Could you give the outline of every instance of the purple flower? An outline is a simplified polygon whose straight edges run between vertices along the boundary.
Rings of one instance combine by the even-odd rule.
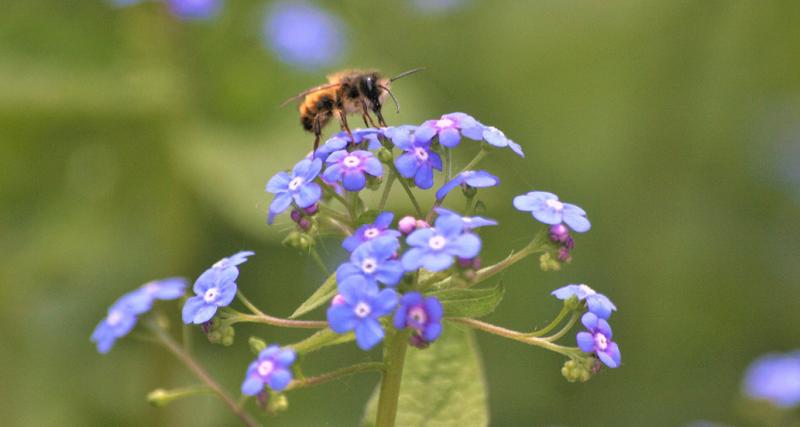
[[[209,19],[215,17],[220,11],[222,4],[221,0],[168,0],[169,7],[173,14],[182,19],[197,20]]]
[[[434,136],[438,136],[440,144],[445,147],[451,148],[457,146],[460,142],[462,135],[474,140],[481,140],[483,137],[483,126],[476,120],[472,117],[464,113],[453,113],[444,115],[438,120],[430,120],[425,122],[416,129],[415,136],[418,141],[430,141]]]
[[[304,159],[297,163],[290,174],[286,172],[280,172],[272,177],[267,184],[266,191],[276,195],[269,208],[268,224],[272,224],[274,216],[286,210],[293,201],[299,208],[306,208],[316,203],[322,195],[322,190],[319,184],[313,182],[321,170],[322,162],[318,160]]]
[[[367,179],[365,173],[379,178],[383,171],[380,161],[370,151],[358,150],[350,152],[343,150],[339,150],[329,155],[325,161],[328,165],[326,169],[323,173],[323,178],[328,182],[334,182],[341,181],[344,188],[349,191],[354,192],[362,190],[366,185]]]
[[[471,217],[463,216],[457,213],[441,207],[434,208],[435,210],[440,216],[445,215],[452,215],[460,218],[463,224],[465,230],[470,230],[481,227],[488,226],[492,226],[497,225],[496,221],[478,216]]]
[[[363,243],[382,236],[400,237],[400,232],[389,228],[392,222],[394,214],[391,212],[383,212],[376,217],[375,221],[371,224],[365,224],[361,226],[350,236],[345,239],[342,244],[343,248],[350,252]]]
[[[465,171],[458,174],[451,180],[441,187],[436,193],[436,199],[442,201],[448,193],[460,185],[467,187],[482,188],[490,187],[498,185],[500,181],[497,177],[484,170],[480,170],[476,171]]]
[[[588,312],[583,315],[582,320],[583,325],[587,328],[588,332],[579,332],[576,337],[579,348],[586,353],[594,353],[604,364],[610,368],[616,368],[620,366],[621,360],[621,355],[617,344],[611,340],[612,336],[612,331],[609,324],[604,319],[598,318],[595,314]]]
[[[333,305],[327,310],[327,317],[330,328],[340,334],[355,330],[356,344],[363,350],[369,350],[383,339],[384,332],[378,319],[392,312],[398,301],[397,293],[391,289],[385,289],[379,292],[377,286],[370,285],[363,276],[354,275],[339,283],[338,287],[341,303]]]
[[[136,302],[131,300],[131,294],[127,294],[119,299],[108,309],[107,316],[97,325],[92,334],[90,340],[96,344],[98,352],[105,354],[112,348],[116,340],[128,334],[133,328],[137,321]]]
[[[305,69],[316,69],[331,65],[339,61],[343,56],[345,48],[345,38],[342,30],[343,24],[338,18],[328,12],[313,5],[304,2],[296,3],[282,1],[274,4],[270,9],[264,25],[263,33],[268,47],[284,62]]]
[[[559,243],[567,243],[570,239],[569,230],[565,225],[561,224],[555,224],[550,227],[549,232],[550,239],[554,242]]]
[[[324,144],[320,146],[314,154],[315,158],[325,161],[330,154],[336,151],[345,149],[349,146],[355,145],[367,141],[367,148],[370,150],[377,150],[382,146],[379,138],[381,135],[381,130],[372,128],[367,128],[363,129],[356,129],[352,131],[353,139],[351,140],[349,135],[345,131],[340,132],[327,140]]]
[[[251,396],[259,394],[263,390],[265,383],[271,390],[279,392],[287,388],[293,377],[290,367],[296,359],[296,353],[290,348],[281,348],[277,345],[273,344],[260,351],[258,357],[249,366],[247,370],[246,377],[242,384],[241,389],[242,394]]]
[[[515,153],[521,157],[525,157],[520,145],[507,138],[503,132],[494,127],[488,126],[483,129],[483,139],[489,144],[499,148],[508,147]]]
[[[434,227],[430,228],[417,229],[408,236],[406,242],[412,247],[402,256],[402,264],[406,271],[414,271],[422,267],[433,272],[443,271],[451,266],[455,257],[470,259],[477,256],[481,248],[481,240],[474,234],[467,232],[460,217],[453,215],[445,215],[437,218]]]
[[[557,195],[548,192],[534,191],[524,195],[516,196],[513,201],[515,208],[521,211],[530,211],[533,217],[543,223],[550,225],[565,223],[576,232],[585,232],[589,230],[591,226],[586,216],[586,212],[578,206],[572,204],[560,202]]]
[[[183,322],[187,324],[191,323],[200,324],[205,323],[213,317],[219,307],[229,306],[237,292],[237,286],[235,282],[239,274],[237,266],[246,260],[246,252],[240,252],[230,257],[223,259],[203,273],[195,282],[193,288],[196,296],[190,298],[185,302],[182,312]],[[216,264],[231,264],[233,259],[236,263],[220,269]]]
[[[379,283],[389,286],[396,286],[405,273],[400,262],[394,258],[400,246],[398,240],[392,236],[386,236],[372,240],[357,247],[351,254],[350,261],[342,264],[337,268],[336,275],[337,283],[341,283],[351,276],[361,276],[366,279],[369,284],[375,286]]]
[[[584,284],[569,284],[552,292],[552,295],[561,300],[566,300],[574,296],[581,300],[585,300],[589,311],[602,319],[607,319],[611,316],[612,312],[617,310],[616,306],[604,295],[597,292],[590,287]]]
[[[425,343],[429,343],[437,339],[441,333],[442,327],[441,322],[443,314],[443,309],[441,304],[437,298],[433,297],[423,297],[423,295],[417,292],[410,292],[403,295],[400,300],[400,304],[394,316],[394,326],[398,329],[412,328],[415,332]]]
[[[144,284],[138,289],[126,295],[127,302],[132,311],[137,315],[146,312],[150,310],[155,300],[171,300],[176,299],[184,295],[187,284],[186,279],[177,277],[154,281]]]
[[[787,408],[800,404],[800,352],[796,351],[788,354],[768,354],[761,357],[752,363],[746,371],[743,386],[745,394],[754,399],[767,400],[780,407]]]
[[[431,140],[420,140],[416,134],[407,138],[399,136],[392,138],[392,142],[400,149],[405,152],[397,157],[394,163],[400,175],[404,178],[413,178],[416,185],[420,188],[427,189],[433,187],[433,169],[442,171],[442,160],[440,156],[431,150]],[[402,130],[395,133],[402,134]]]
[[[220,269],[225,269],[229,267],[235,267],[247,261],[248,257],[249,257],[255,254],[253,251],[241,251],[231,256],[223,258],[216,262],[212,267]]]

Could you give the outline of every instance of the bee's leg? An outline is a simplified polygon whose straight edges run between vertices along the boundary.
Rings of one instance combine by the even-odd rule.
[[[322,125],[321,118],[318,114],[314,119],[312,127],[312,130],[315,136],[313,148],[312,157],[313,159],[313,155],[317,150],[319,145]]]
[[[378,119],[379,123],[382,127],[386,127],[387,125],[383,117],[380,109],[378,108],[377,107],[374,111],[376,116]]]
[[[352,133],[349,127],[347,122],[346,113],[341,109],[340,109],[336,111],[339,118],[342,129],[346,131],[350,138],[350,141],[353,142],[355,141]]]
[[[367,125],[367,127],[376,127],[375,123],[374,122],[369,114],[369,111],[366,102],[362,101],[361,104],[362,104],[363,114],[362,118],[364,119],[365,125]],[[367,124],[367,121],[369,121],[369,124]]]

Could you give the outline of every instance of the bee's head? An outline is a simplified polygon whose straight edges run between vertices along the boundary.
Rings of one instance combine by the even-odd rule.
[[[385,99],[386,94],[385,90],[387,82],[375,73],[368,73],[361,78],[359,82],[359,90],[363,96],[371,102],[374,109],[375,108],[380,109],[383,97]]]

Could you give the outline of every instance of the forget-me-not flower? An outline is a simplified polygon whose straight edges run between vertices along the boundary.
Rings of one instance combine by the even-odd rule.
[[[439,155],[431,150],[431,140],[419,140],[415,134],[407,137],[402,137],[398,136],[392,139],[394,145],[405,152],[398,156],[394,162],[399,174],[404,178],[413,178],[416,185],[422,189],[427,189],[433,187],[433,169],[442,171],[442,160]],[[398,131],[397,134],[402,134],[402,131]]]
[[[186,278],[176,277],[152,281],[143,285],[138,289],[126,295],[128,303],[132,309],[137,315],[150,310],[155,300],[171,300],[176,299],[184,295],[187,284]]]
[[[352,275],[338,285],[340,299],[338,304],[332,304],[327,312],[327,317],[330,328],[340,334],[355,330],[356,344],[363,350],[369,350],[383,339],[384,333],[378,318],[389,315],[398,303],[397,293],[392,289],[385,289],[378,291],[378,286],[370,285],[364,277],[357,275]]]
[[[381,236],[390,236],[395,238],[400,236],[400,232],[389,228],[391,225],[394,215],[392,212],[383,212],[376,217],[373,223],[360,226],[353,234],[345,239],[342,244],[343,248],[350,252],[363,243]]]
[[[465,230],[470,230],[486,226],[494,226],[498,224],[495,220],[490,219],[479,216],[467,217],[469,216],[462,216],[457,213],[441,207],[438,207],[434,209],[440,216],[445,215],[452,215],[460,218],[463,224]]]
[[[401,279],[405,272],[400,262],[395,257],[400,245],[397,239],[392,236],[384,236],[372,240],[357,247],[351,254],[350,261],[342,264],[338,267],[336,273],[337,283],[341,283],[351,276],[357,275],[364,277],[372,285],[383,284],[387,286],[395,286]]]
[[[594,353],[604,364],[610,368],[616,368],[620,366],[621,360],[621,354],[618,346],[615,342],[611,341],[612,335],[612,331],[610,326],[606,320],[600,318],[593,313],[587,312],[582,317],[581,321],[588,331],[579,332],[576,337],[578,346],[584,353]]]
[[[233,300],[237,292],[237,286],[235,282],[239,274],[237,266],[244,262],[250,253],[243,251],[219,261],[198,277],[193,287],[196,296],[190,298],[185,302],[182,312],[182,318],[184,323],[204,324],[215,315],[218,308],[228,306]]]
[[[523,195],[516,196],[513,201],[515,208],[521,211],[529,211],[535,219],[543,223],[550,225],[565,223],[576,232],[585,232],[589,230],[591,225],[586,216],[586,212],[578,206],[568,203],[561,202],[556,194],[540,191],[534,191]]]
[[[283,348],[273,344],[260,351],[258,357],[249,366],[247,370],[246,377],[241,386],[241,390],[242,394],[251,396],[259,394],[263,389],[265,384],[272,390],[278,392],[283,391],[289,384],[293,377],[290,368],[296,358],[295,352],[290,348]]]
[[[393,321],[395,328],[400,329],[411,328],[425,343],[429,343],[437,339],[441,333],[442,329],[441,321],[443,316],[443,308],[439,300],[435,297],[425,297],[418,292],[410,292],[403,295],[400,300],[399,306],[395,313]]]
[[[372,128],[365,128],[352,130],[353,139],[351,139],[347,132],[342,131],[330,138],[313,153],[314,157],[325,161],[330,154],[336,151],[342,150],[352,145],[361,143],[367,141],[367,149],[372,150],[376,150],[382,147],[379,138],[382,134],[381,130]]]
[[[573,296],[577,297],[580,300],[585,300],[588,308],[588,311],[603,319],[607,319],[611,316],[612,312],[617,310],[616,306],[611,302],[609,298],[602,294],[598,293],[590,287],[584,284],[570,284],[553,291],[552,295],[561,300],[566,300]]]
[[[135,327],[137,320],[137,315],[130,300],[130,296],[126,295],[115,302],[108,310],[107,316],[96,326],[91,336],[91,341],[96,343],[98,352],[103,353],[107,353],[113,346],[116,340],[128,334]]]
[[[515,153],[521,157],[525,157],[520,145],[506,137],[504,133],[495,127],[488,126],[483,129],[482,137],[487,143],[493,146],[502,148],[507,147],[511,149]]]
[[[326,159],[327,167],[323,174],[323,178],[328,182],[334,182],[341,181],[344,188],[349,191],[354,192],[362,190],[366,185],[367,179],[366,174],[376,177],[382,176],[383,170],[381,163],[371,152],[363,150],[357,150],[350,152],[343,150],[331,153]]]
[[[222,0],[168,0],[169,7],[173,14],[182,19],[195,20],[209,19],[215,17],[220,11],[222,4]]]
[[[414,271],[422,267],[433,272],[443,271],[451,266],[455,257],[470,259],[475,257],[479,254],[481,247],[481,240],[474,234],[466,231],[461,218],[454,215],[445,215],[437,217],[434,227],[418,229],[413,232],[407,237],[406,242],[412,247],[402,256],[402,264],[406,271]]]
[[[448,193],[460,185],[477,188],[484,188],[498,185],[500,181],[497,177],[484,170],[478,170],[476,171],[465,171],[458,174],[452,179],[441,187],[436,193],[436,199],[441,201],[446,197]]]
[[[788,408],[800,405],[800,350],[785,354],[768,354],[761,357],[752,363],[746,371],[743,386],[745,394],[754,399],[767,400],[779,407]]]
[[[445,147],[450,148],[457,146],[460,142],[462,135],[466,137],[477,141],[483,139],[483,128],[485,127],[472,117],[464,113],[457,112],[443,115],[439,120],[430,120],[425,122],[416,129],[415,136],[420,141],[430,141],[434,136],[438,136],[440,144]]]
[[[294,202],[299,208],[305,208],[314,204],[321,198],[322,190],[319,184],[314,181],[323,166],[320,159],[303,159],[295,165],[291,173],[279,172],[270,179],[265,190],[276,195],[271,203],[269,209],[268,223],[272,224],[274,216],[286,210]]]
[[[273,4],[269,10],[263,29],[267,46],[284,62],[305,69],[316,69],[331,65],[339,61],[343,57],[346,41],[343,32],[343,24],[340,19],[325,10],[304,2],[294,2],[280,1]]]

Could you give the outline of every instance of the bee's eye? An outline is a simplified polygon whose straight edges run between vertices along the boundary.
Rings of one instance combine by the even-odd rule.
[[[365,80],[365,85],[367,89],[368,92],[372,92],[374,89],[374,83],[372,77],[367,77]]]

